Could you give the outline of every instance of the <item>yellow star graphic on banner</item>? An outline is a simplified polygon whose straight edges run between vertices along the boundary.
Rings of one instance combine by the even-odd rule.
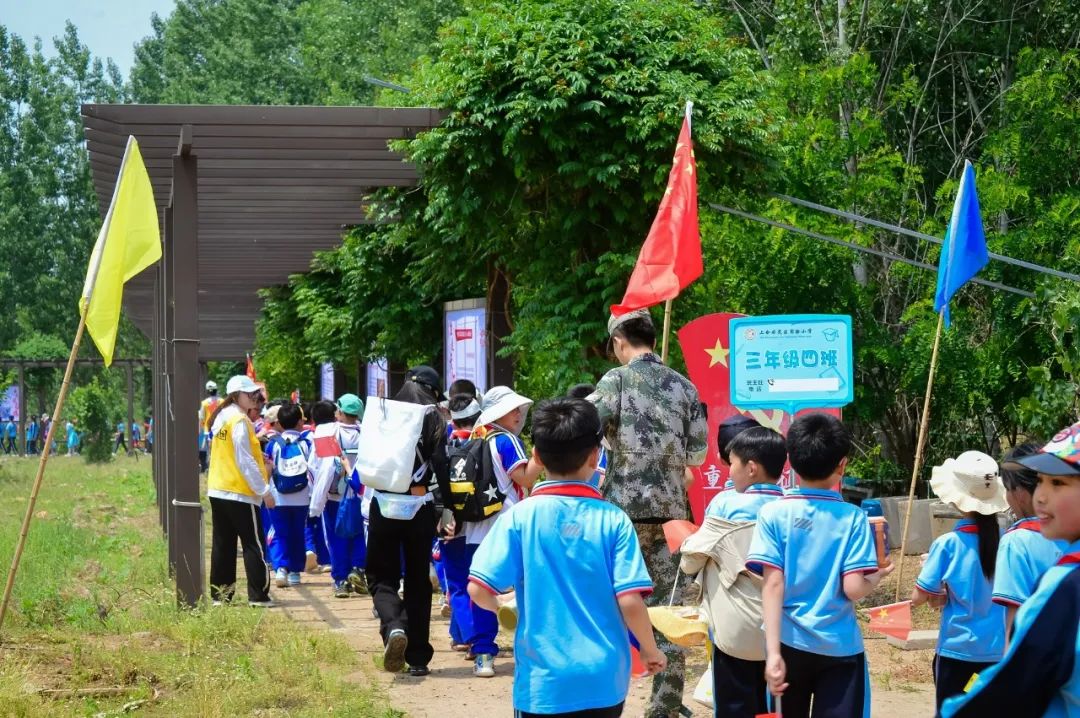
[[[887,610],[883,608],[879,613],[878,616],[879,619],[884,619],[888,618],[889,614]]]
[[[708,348],[704,350],[710,357],[710,368],[720,363],[723,367],[728,367],[727,359],[729,352],[728,348],[723,347],[720,339],[718,338],[714,347],[710,349]]]

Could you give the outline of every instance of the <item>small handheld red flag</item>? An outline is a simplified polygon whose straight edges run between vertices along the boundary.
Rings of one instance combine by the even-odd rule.
[[[611,306],[611,313],[617,317],[635,310],[653,306],[675,297],[687,286],[702,274],[703,270],[698,214],[696,167],[691,136],[690,113],[691,104],[687,103],[687,111],[677,143],[666,190],[651,228],[641,250],[621,304]]]
[[[664,535],[670,551],[673,554],[679,551],[684,540],[691,535],[697,532],[699,527],[691,522],[686,520],[670,520],[663,524]]]
[[[250,354],[246,354],[246,361],[245,374],[253,381],[257,381],[255,370]]]
[[[893,636],[906,641],[912,629],[911,600],[901,602],[869,609],[870,616],[869,629],[887,635]]]

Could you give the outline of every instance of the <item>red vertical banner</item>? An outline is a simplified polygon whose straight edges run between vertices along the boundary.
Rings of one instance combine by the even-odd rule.
[[[734,313],[718,313],[704,316],[694,320],[678,330],[677,335],[687,368],[688,376],[697,389],[701,400],[707,407],[708,421],[708,451],[704,464],[694,471],[695,479],[689,491],[691,507],[697,524],[703,520],[705,508],[715,495],[721,491],[728,478],[728,467],[721,461],[717,444],[719,425],[725,419],[736,414],[744,414],[785,435],[792,417],[782,410],[756,410],[741,411],[730,403],[730,372],[729,321],[745,315]],[[795,478],[788,467],[781,482],[785,488],[795,485]],[[818,411],[840,416],[840,409],[809,409],[799,413]]]

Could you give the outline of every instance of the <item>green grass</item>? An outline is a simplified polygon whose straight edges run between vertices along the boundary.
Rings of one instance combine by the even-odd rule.
[[[0,716],[84,715],[195,716],[399,716],[373,681],[349,682],[345,676],[363,676],[365,670],[344,640],[327,632],[302,629],[281,615],[245,607],[177,609],[167,569],[165,545],[158,524],[149,460],[121,459],[105,466],[86,465],[81,458],[56,457],[50,461],[16,582],[13,601],[0,636]],[[6,579],[37,461],[5,458],[0,461],[0,585]],[[66,696],[47,693],[57,688],[70,692]]]

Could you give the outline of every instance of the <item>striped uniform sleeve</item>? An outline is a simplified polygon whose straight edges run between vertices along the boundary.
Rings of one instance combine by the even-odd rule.
[[[1030,601],[1039,602],[1038,606],[1026,604],[1021,608],[1018,625],[1029,609],[1037,612],[1027,629],[1019,631],[1005,658],[1000,662],[980,675],[969,692],[945,701],[939,714],[944,718],[985,718],[989,716],[1007,716],[1011,718],[1039,718],[1060,713],[1049,711],[1051,704],[1070,680],[1075,670],[1077,647],[1078,619],[1080,615],[1080,575],[1074,570],[1071,575],[1061,582],[1043,603],[1036,594]]]
[[[875,543],[868,519],[860,510],[854,517],[853,525],[844,550],[842,569],[842,575],[853,573],[872,573],[878,571]]]
[[[783,571],[784,567],[783,547],[781,542],[778,521],[775,511],[770,511],[770,506],[763,509],[755,526],[746,562],[747,569],[754,573],[762,575],[765,567],[771,567]]]
[[[916,588],[929,595],[942,596],[946,594],[944,575],[950,561],[950,552],[948,548],[948,544],[951,534],[946,534],[934,541],[931,545],[928,557],[922,567],[916,581]]]
[[[523,445],[519,438],[513,435],[504,433],[496,435],[494,442],[494,447],[501,465],[507,476],[520,466],[529,462]]]
[[[514,521],[515,514],[511,512],[497,521],[479,546],[472,560],[469,575],[469,582],[477,584],[493,594],[507,593],[515,585],[521,558],[520,542]]]
[[[616,596],[638,593],[645,595],[652,593],[653,585],[641,552],[637,535],[629,518],[624,513],[618,521],[613,550],[612,575],[612,583]]]
[[[1005,535],[1002,539],[996,559],[992,599],[994,603],[1007,606],[1018,607],[1033,593],[1038,577],[1033,575],[1033,568],[1022,547],[1022,535],[1018,530]]]

